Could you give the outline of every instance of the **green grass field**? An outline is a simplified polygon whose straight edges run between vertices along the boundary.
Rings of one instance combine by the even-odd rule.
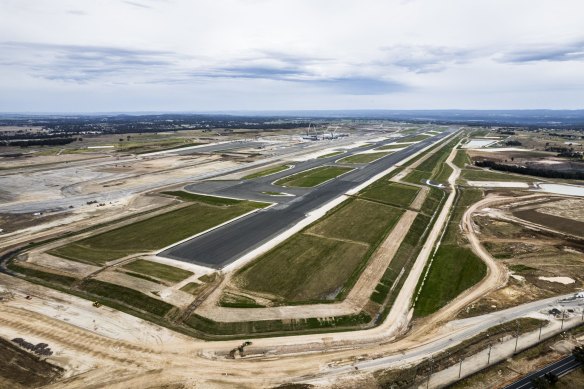
[[[380,152],[382,153],[374,153],[356,154],[339,160],[338,163],[356,164],[360,164],[369,163],[388,155],[390,154],[386,153]]]
[[[457,137],[441,147],[435,152],[422,162],[409,174],[404,179],[404,181],[412,183],[419,184],[424,180],[431,179],[436,180],[439,178],[444,181],[445,177],[450,176],[451,168],[445,164],[445,162],[451,150],[458,142],[459,138]]]
[[[411,142],[418,142],[426,139],[430,137],[431,136],[425,135],[421,135],[421,134],[411,138],[408,138],[404,141]]]
[[[357,199],[352,201],[346,206],[342,207],[328,217],[317,223],[313,226],[307,229],[307,233],[325,236],[329,238],[360,242],[375,245],[383,238],[388,228],[392,228],[404,211],[390,206],[383,206],[378,203],[364,200]]]
[[[50,254],[69,259],[86,263],[102,265],[109,261],[121,258],[136,253],[157,250],[201,232],[265,205],[267,204],[248,201],[227,199],[192,194],[185,192],[180,192],[183,199],[188,199],[194,203],[186,207],[159,215],[121,227],[62,246],[49,251]]]
[[[342,151],[336,151],[338,152],[333,152],[317,157],[320,159],[328,158],[331,157],[343,154],[346,152]]]
[[[424,316],[432,313],[439,309],[462,292],[480,281],[486,274],[486,266],[469,248],[462,246],[466,243],[461,239],[459,226],[464,213],[468,207],[481,199],[483,195],[482,189],[460,189],[452,209],[452,212],[439,248],[431,266],[415,307],[416,315]]]
[[[92,279],[83,281],[80,287],[81,290],[91,294],[97,296],[116,302],[121,303],[130,307],[158,316],[163,316],[173,307],[172,305],[132,289],[113,284]]]
[[[453,245],[441,245],[438,250],[431,266],[427,277],[416,302],[414,311],[417,316],[425,316],[435,312],[457,296],[462,292],[475,284],[485,277],[487,271],[486,266],[470,249]]]
[[[405,148],[411,146],[408,144],[391,144],[383,146],[382,146],[375,149],[376,150],[391,150]]]
[[[419,188],[412,186],[391,182],[387,180],[379,180],[363,190],[359,195],[360,197],[404,208],[408,207],[417,195]]]
[[[461,174],[461,178],[465,180],[474,181],[501,181],[524,182],[532,182],[537,180],[537,178],[503,173],[480,169],[463,169]]]
[[[143,275],[150,276],[175,283],[183,280],[193,275],[192,272],[171,266],[155,262],[139,259],[137,260],[122,266],[123,268]]]
[[[454,165],[462,169],[463,167],[464,169],[465,165],[470,163],[470,160],[465,150],[459,149],[456,154],[453,160]]]
[[[244,176],[243,179],[250,180],[248,179],[253,179],[270,175],[289,169],[289,165],[279,165],[281,166],[277,166],[266,169],[255,173]]]
[[[433,174],[430,172],[426,172],[417,170],[413,170],[405,177],[404,177],[403,181],[408,182],[414,184],[421,185],[425,183],[425,180],[429,180],[432,175]]]
[[[341,331],[344,329],[349,329],[371,322],[371,317],[366,313],[362,312],[355,315],[340,316],[327,318],[314,318],[290,320],[272,320],[252,321],[230,322],[216,322],[196,314],[192,314],[185,323],[189,326],[207,334],[222,335],[257,336],[258,334],[285,335],[304,333],[315,333],[327,328],[326,332]]]
[[[202,289],[203,285],[200,283],[194,282],[190,282],[183,286],[180,290],[193,295],[197,295],[200,290]]]
[[[440,169],[434,177],[433,180],[439,183],[442,183],[446,185],[448,183],[448,179],[454,170],[448,165],[449,164],[443,163]]]
[[[327,166],[317,168],[294,174],[283,178],[275,182],[275,185],[295,187],[313,187],[323,183],[340,175],[348,172],[354,169],[345,167]]]
[[[369,249],[366,245],[348,242],[337,241],[303,234],[297,234],[260,258],[252,265],[237,275],[238,281],[243,281],[244,288],[248,290],[272,294],[283,303],[326,299],[326,293],[332,293],[344,284]]]
[[[332,300],[363,267],[369,254],[394,226],[403,211],[393,207],[363,200],[355,199],[343,204],[333,213],[300,233],[295,235],[244,268],[236,275],[235,282],[248,290],[272,294],[279,303],[293,303],[324,300]]]
[[[460,231],[459,226],[464,213],[469,206],[481,200],[483,196],[483,191],[480,189],[464,188],[459,191],[458,197],[453,207],[452,213],[444,235],[442,241],[443,244],[455,244],[460,243]]]

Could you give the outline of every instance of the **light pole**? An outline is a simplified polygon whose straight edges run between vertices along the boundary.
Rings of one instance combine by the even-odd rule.
[[[433,373],[433,359],[431,356],[429,361],[430,367],[430,371],[428,376],[427,385],[427,389],[429,388],[429,385],[432,373]]]
[[[460,362],[459,369],[459,373],[458,378],[462,377],[461,376],[462,362],[463,364],[464,357],[461,357]]]
[[[564,320],[565,310],[566,309],[562,310],[561,328],[561,330],[563,330]]]
[[[490,359],[491,355],[492,344],[490,342],[489,345],[488,358],[487,365],[491,364],[490,363]]]
[[[517,351],[518,342],[519,334],[519,323],[520,322],[516,321],[517,328],[516,329],[516,340],[514,353],[518,352]]]
[[[543,320],[541,323],[540,321],[539,335],[538,340],[541,340],[541,336],[543,324]]]

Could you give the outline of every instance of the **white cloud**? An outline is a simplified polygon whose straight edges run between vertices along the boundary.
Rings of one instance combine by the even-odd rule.
[[[584,4],[577,0],[554,1],[550,0],[411,0],[359,0],[125,0],[54,0],[43,2],[31,0],[3,0],[0,9],[0,111],[219,110],[223,109],[478,108],[581,108],[584,100],[584,32],[581,27]]]

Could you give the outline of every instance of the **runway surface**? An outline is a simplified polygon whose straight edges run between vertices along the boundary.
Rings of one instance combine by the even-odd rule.
[[[208,181],[187,186],[186,190],[198,193],[265,201],[278,202],[276,206],[260,211],[160,252],[159,256],[213,268],[220,269],[280,234],[300,221],[309,213],[387,169],[393,165],[448,135],[455,130],[451,129],[391,154],[369,164],[355,165],[355,170],[314,188],[285,188],[271,184],[274,180],[308,169],[333,163],[340,158],[407,138],[387,140],[350,151],[340,156],[317,159],[296,163],[293,169],[253,180],[231,181]],[[264,196],[263,191],[287,192],[296,195],[287,197]]]

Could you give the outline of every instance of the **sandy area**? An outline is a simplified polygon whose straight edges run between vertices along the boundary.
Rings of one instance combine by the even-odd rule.
[[[575,283],[575,280],[569,277],[545,277],[541,276],[537,278],[544,281],[553,282],[555,282],[560,283],[565,285]]]
[[[487,188],[529,188],[530,186],[528,183],[520,182],[493,181],[466,181],[468,185],[476,187]]]
[[[541,184],[537,184],[538,189],[543,192],[559,194],[564,195],[584,197],[584,186],[557,184],[539,183]]]

